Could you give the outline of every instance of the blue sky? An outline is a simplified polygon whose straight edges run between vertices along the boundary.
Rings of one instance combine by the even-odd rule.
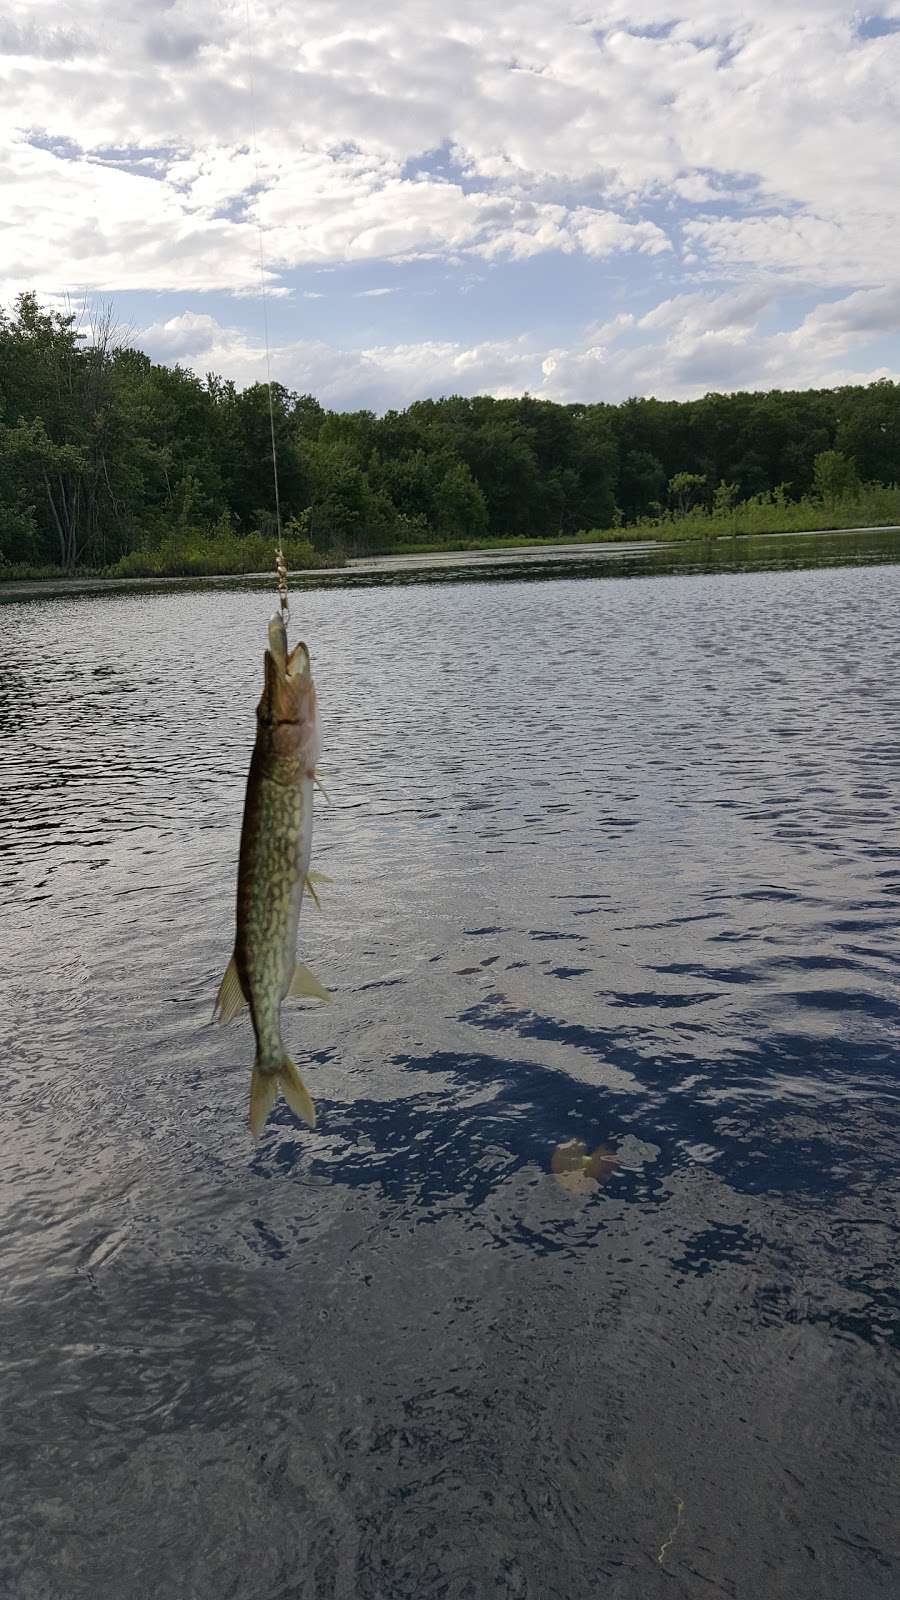
[[[631,393],[684,397],[714,389],[831,384],[900,376],[900,225],[896,203],[900,0],[863,11],[826,0],[756,0],[751,17],[733,0],[632,0],[629,6],[545,0],[458,0],[452,9],[424,0],[378,9],[367,0],[310,0],[302,9],[274,0],[251,0],[251,36],[243,2],[121,0],[113,29],[101,0],[71,0],[63,12],[47,0],[13,1],[0,27],[0,295],[6,305],[25,287],[52,301],[111,301],[119,320],[153,357],[253,382],[265,373],[258,277],[259,229],[266,261],[273,375],[333,406],[388,408],[429,394],[528,391],[562,401],[620,399]]]

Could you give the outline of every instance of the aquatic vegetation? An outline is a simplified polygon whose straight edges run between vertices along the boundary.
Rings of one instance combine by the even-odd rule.
[[[709,509],[699,505],[685,512],[667,511],[631,523],[583,529],[568,537],[568,543],[630,543],[636,541],[706,541],[757,534],[794,533],[900,526],[900,487],[869,484],[827,500],[809,495],[793,502],[777,491],[761,493],[741,502],[726,505],[722,496]],[[457,551],[528,549],[548,544],[549,540],[520,536],[411,542],[391,545],[391,553],[411,555]]]
[[[683,514],[668,512],[652,518],[643,518],[625,532],[627,537],[655,537],[691,539],[774,533],[807,532],[900,525],[900,487],[868,484],[833,495],[808,495],[796,500],[790,500],[782,490],[760,493],[726,508],[697,506]],[[608,531],[592,530],[585,538],[605,538],[610,536]],[[620,538],[622,529],[612,536]]]
[[[176,533],[165,539],[155,548],[137,549],[122,556],[107,573],[111,577],[180,577],[243,574],[265,571],[272,566],[273,539],[259,533],[240,538],[234,533],[210,535],[198,528],[184,533]],[[289,569],[296,571],[336,564],[335,558],[317,553],[306,540],[286,537],[283,542],[285,558]]]

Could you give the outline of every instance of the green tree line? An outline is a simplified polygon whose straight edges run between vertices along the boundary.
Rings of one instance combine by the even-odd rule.
[[[885,381],[826,390],[710,394],[688,402],[630,399],[621,404],[558,404],[533,398],[449,397],[418,402],[401,411],[328,412],[315,398],[272,385],[282,507],[294,564],[377,550],[489,538],[552,540],[590,529],[620,529],[650,520],[729,516],[747,502],[842,504],[860,484],[889,486],[900,481],[900,385]],[[229,380],[159,364],[118,337],[110,314],[103,314],[86,333],[74,316],[43,307],[33,294],[23,294],[0,320],[0,565],[131,570],[177,569],[178,549],[216,550],[235,569],[268,564],[273,519],[268,390],[260,383],[240,390]]]

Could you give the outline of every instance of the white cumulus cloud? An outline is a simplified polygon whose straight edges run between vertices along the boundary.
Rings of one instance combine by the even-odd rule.
[[[503,269],[511,262],[582,256],[598,273],[651,271],[671,286],[654,311],[628,307],[640,326],[605,339],[585,333],[583,347],[558,355],[533,306],[520,343],[497,341],[448,355],[436,299],[434,337],[398,354],[357,352],[354,369],[369,389],[482,370],[488,385],[585,383],[660,382],[674,388],[756,381],[781,372],[802,383],[870,357],[871,339],[889,335],[900,274],[896,184],[900,32],[871,37],[862,11],[833,0],[628,0],[457,0],[452,9],[426,0],[373,9],[369,0],[251,0],[249,34],[244,0],[120,0],[113,17],[101,0],[9,0],[0,27],[0,294],[81,292],[253,293],[260,224],[271,290],[291,289],[291,275],[305,268],[437,260]],[[756,319],[801,292],[823,296],[805,323],[761,334]],[[319,350],[331,383],[344,383],[345,357],[333,368]],[[878,15],[900,20],[899,0],[884,0]]]

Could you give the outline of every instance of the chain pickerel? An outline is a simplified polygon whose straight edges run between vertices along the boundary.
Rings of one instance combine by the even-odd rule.
[[[263,693],[257,708],[257,733],[247,783],[239,856],[235,947],[218,992],[213,1017],[227,1023],[248,1004],[258,1045],[251,1083],[249,1120],[253,1136],[258,1138],[280,1089],[292,1110],[311,1126],[315,1126],[315,1107],[296,1066],[287,1056],[281,1037],[280,1012],[282,1001],[289,997],[332,998],[309,970],[296,959],[298,921],[305,888],[316,898],[309,871],[315,774],[319,750],[317,703],[307,647],[301,642],[288,654],[285,627],[277,615],[269,624]]]

